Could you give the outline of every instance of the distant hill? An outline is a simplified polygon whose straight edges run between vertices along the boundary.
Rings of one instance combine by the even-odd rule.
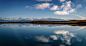
[[[11,22],[9,21],[13,22],[11,21],[16,22],[20,22],[24,21],[22,22],[31,21],[70,21],[68,20],[61,19],[55,18],[43,18],[39,19],[35,18],[25,18],[13,19],[8,18],[10,19],[8,19],[4,18],[6,19],[2,18],[4,19],[0,19],[0,22]]]

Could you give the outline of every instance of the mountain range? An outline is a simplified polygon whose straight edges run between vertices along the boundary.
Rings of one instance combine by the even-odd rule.
[[[0,16],[0,22],[4,22],[15,21],[15,22],[20,21],[70,21],[68,20],[56,18],[40,18],[42,19],[36,18],[17,18],[19,19],[11,18],[13,19],[9,18],[1,18]]]

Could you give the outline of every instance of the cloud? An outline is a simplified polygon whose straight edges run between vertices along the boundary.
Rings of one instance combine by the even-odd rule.
[[[36,36],[35,39],[36,37],[37,41],[45,42],[49,42],[49,38],[45,38],[44,36]]]
[[[60,2],[64,2],[66,0],[60,0]]]
[[[75,7],[80,8],[82,8],[82,6],[83,5],[79,4]]]
[[[68,15],[69,13],[65,11],[55,11],[54,14],[57,15]]]
[[[67,12],[71,13],[75,11],[75,10],[76,9],[72,9]]]
[[[85,20],[85,17],[75,14],[70,14],[73,15],[80,17],[82,20]]]
[[[85,17],[79,15],[75,15],[77,16],[84,20],[85,20]]]
[[[29,8],[29,6],[25,6],[25,8]]]
[[[48,3],[43,3],[41,4],[36,4],[35,7],[36,9],[40,9],[44,10],[46,8],[50,8],[50,5],[52,4]]]
[[[76,12],[74,11],[76,10],[71,7],[73,3],[70,1],[63,3],[60,7],[60,9],[63,11],[55,11],[54,14],[57,15],[69,15],[71,13]]]
[[[86,10],[86,7],[85,8]]]
[[[40,2],[44,1],[45,2],[49,1],[48,2],[53,0],[35,0]]]
[[[59,6],[55,5],[54,6],[49,9],[51,10],[59,10]]]

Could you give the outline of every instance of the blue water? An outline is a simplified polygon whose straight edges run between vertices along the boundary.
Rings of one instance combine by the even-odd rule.
[[[32,24],[24,23],[22,24],[0,24],[0,46],[86,46],[86,26],[75,26],[65,25],[51,24]]]

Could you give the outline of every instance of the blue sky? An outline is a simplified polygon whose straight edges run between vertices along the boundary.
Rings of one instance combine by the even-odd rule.
[[[49,17],[53,17],[67,19],[85,19],[86,15],[86,0],[0,0],[0,17],[7,18],[20,18],[18,17],[27,18],[40,18]]]

